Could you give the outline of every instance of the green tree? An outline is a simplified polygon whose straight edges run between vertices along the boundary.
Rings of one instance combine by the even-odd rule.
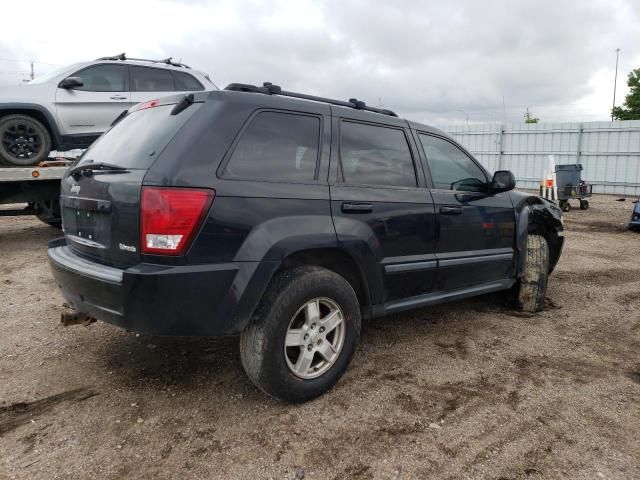
[[[625,98],[624,107],[614,107],[611,112],[615,120],[636,120],[640,119],[640,68],[638,68],[629,73],[627,84],[630,89],[629,93]]]
[[[535,117],[530,113],[528,107],[525,114],[524,113],[525,123],[528,124],[535,124],[539,122],[539,118]]]

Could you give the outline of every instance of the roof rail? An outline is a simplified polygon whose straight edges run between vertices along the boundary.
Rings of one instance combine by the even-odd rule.
[[[367,106],[365,102],[352,98],[347,101],[338,100],[322,97],[287,91],[282,90],[280,86],[274,85],[269,82],[264,82],[262,87],[248,84],[234,83],[228,85],[224,90],[257,93],[272,95],[279,95],[289,97],[328,103],[334,105],[347,107],[397,117],[396,113],[390,110],[371,107]]]
[[[155,63],[161,63],[173,66],[186,68],[191,69],[188,65],[172,61],[172,57],[165,59],[159,60],[136,58],[128,58],[125,53],[123,53],[113,56],[100,57],[95,61],[113,60],[117,60],[124,61],[128,60]]]

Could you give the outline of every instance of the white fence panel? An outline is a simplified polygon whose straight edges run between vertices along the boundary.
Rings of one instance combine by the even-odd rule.
[[[584,167],[582,178],[594,185],[594,192],[611,194],[640,195],[640,121],[556,123],[498,125],[494,124],[469,125],[444,128],[473,154],[491,172],[501,169],[508,169],[513,171],[518,181],[518,186],[524,188],[537,188],[548,164],[548,156],[554,154],[556,164],[570,164],[581,163]]]

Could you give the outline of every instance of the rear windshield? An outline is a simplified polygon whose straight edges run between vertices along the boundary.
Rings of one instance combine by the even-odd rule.
[[[195,103],[178,114],[173,116],[170,114],[175,105],[165,105],[136,111],[128,115],[103,135],[84,153],[80,165],[90,161],[94,163],[103,162],[132,169],[148,169],[173,137],[184,124],[203,103]]]

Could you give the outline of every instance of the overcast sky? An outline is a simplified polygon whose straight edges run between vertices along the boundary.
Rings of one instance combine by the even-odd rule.
[[[28,22],[4,16],[0,31],[0,85],[19,83],[28,76],[29,60],[35,60],[36,75],[66,64],[124,52],[133,57],[160,58],[171,56],[208,73],[221,88],[231,82],[258,83],[269,80],[287,89],[340,98],[357,97],[372,105],[383,105],[408,118],[438,125],[464,123],[467,112],[470,122],[495,121],[521,122],[526,106],[542,121],[581,121],[606,120],[610,113],[616,48],[621,48],[617,104],[621,104],[626,89],[626,73],[640,66],[640,0],[515,0],[383,1],[365,0],[297,1],[113,0],[107,2],[30,0]]]

